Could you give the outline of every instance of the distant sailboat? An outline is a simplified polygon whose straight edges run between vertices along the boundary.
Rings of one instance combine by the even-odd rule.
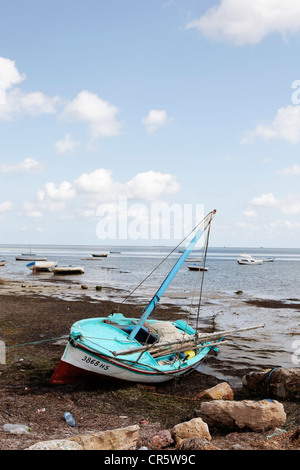
[[[21,255],[14,258],[18,261],[47,261],[47,259],[48,258],[39,256],[35,253],[32,253],[31,248],[30,246],[30,249],[28,253],[21,253]]]

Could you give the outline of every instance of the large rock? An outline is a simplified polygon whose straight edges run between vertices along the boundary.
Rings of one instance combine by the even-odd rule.
[[[244,393],[249,397],[271,397],[285,399],[300,399],[300,367],[296,368],[281,368],[271,369],[259,372],[252,372],[244,376],[242,380]]]
[[[199,416],[189,421],[180,423],[174,426],[172,430],[172,434],[177,444],[180,444],[183,440],[191,437],[195,437],[204,439],[210,442],[211,437],[208,426]]]
[[[136,449],[137,441],[138,440],[139,426],[137,425],[127,426],[127,427],[93,433],[74,437],[69,439],[76,442],[82,446],[83,450],[129,450]]]
[[[169,446],[173,444],[174,441],[169,430],[162,430],[158,432],[150,436],[150,437],[148,441],[148,447],[151,449],[161,449]]]
[[[24,450],[78,450],[83,450],[83,447],[79,444],[75,442],[73,442],[68,439],[61,439],[63,440],[58,440],[40,441],[26,449]]]
[[[190,451],[195,450],[220,450],[219,448],[215,446],[210,442],[208,440],[197,437],[191,437],[181,441],[176,448],[178,450]]]
[[[0,364],[6,364],[6,346],[4,341],[2,340],[0,340]]]
[[[227,382],[223,382],[209,389],[207,389],[197,394],[193,399],[196,400],[200,399],[209,400],[217,400],[221,399],[226,400],[234,400],[234,393],[232,389],[228,383]]]
[[[262,400],[257,402],[252,400],[234,401],[229,401],[217,400],[219,401],[205,402],[202,403],[200,413],[202,418],[207,422],[209,426],[224,427],[232,429],[237,428],[242,429],[247,428],[257,432],[263,432],[263,431],[284,425],[286,419],[286,415],[282,404],[274,400]]]

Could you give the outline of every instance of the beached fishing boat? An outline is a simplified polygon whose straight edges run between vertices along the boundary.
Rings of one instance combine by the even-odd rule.
[[[28,264],[26,266],[34,272],[51,272],[57,265],[57,261],[52,261],[54,262],[48,261],[35,261]]]
[[[84,272],[84,268],[81,266],[75,266],[69,265],[71,266],[57,266],[51,271],[55,274],[65,275],[74,274],[83,274]]]
[[[105,317],[84,319],[77,322],[72,325],[67,346],[50,380],[51,384],[64,384],[81,381],[92,378],[112,379],[140,383],[156,383],[168,381],[187,372],[198,365],[209,352],[217,347],[225,337],[241,330],[234,330],[208,334],[204,334],[191,327],[187,322],[180,320],[171,322],[148,319],[165,291],[204,231],[209,227],[216,211],[211,211],[192,232],[193,237],[185,251],[177,261],[153,297],[143,310],[140,318],[127,318],[121,313],[113,313]]]

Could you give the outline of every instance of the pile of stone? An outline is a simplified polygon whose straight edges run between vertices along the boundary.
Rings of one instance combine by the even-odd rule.
[[[234,393],[228,383],[224,382],[200,393],[193,398],[198,405],[200,400],[199,409],[195,409],[195,417],[185,422],[179,423],[170,430],[162,430],[148,437],[143,448],[151,450],[169,449],[180,450],[219,450],[212,442],[210,429],[220,428],[228,432],[240,431],[260,433],[271,430],[281,429],[286,424],[286,415],[283,404],[275,399],[269,397],[270,393],[275,396],[293,399],[299,398],[300,386],[300,368],[284,370],[280,369],[271,371],[257,372],[248,375],[243,378],[243,386],[248,394],[264,393],[267,398],[256,400],[247,399],[236,401],[234,397]],[[134,450],[139,449],[140,425],[134,425],[121,428],[83,435],[61,440],[38,442],[26,450]]]

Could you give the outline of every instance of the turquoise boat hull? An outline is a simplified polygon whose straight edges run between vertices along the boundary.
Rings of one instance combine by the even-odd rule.
[[[163,322],[152,320],[147,321],[148,329],[143,328],[133,340],[129,338],[131,332],[138,320],[125,317],[121,314],[113,314],[108,317],[85,319],[74,323],[71,329],[68,343],[57,367],[51,379],[51,384],[67,384],[97,378],[108,380],[117,380],[140,383],[158,383],[167,381],[184,374],[198,365],[213,347],[209,346],[180,353],[175,353],[168,347],[156,356],[151,353],[151,342],[154,349],[157,344],[157,337],[151,333],[151,327],[165,326],[166,323],[170,324],[186,339],[195,334],[194,330],[182,320],[175,322]],[[146,344],[150,346],[150,350],[139,351]],[[118,351],[127,351],[119,356]]]

